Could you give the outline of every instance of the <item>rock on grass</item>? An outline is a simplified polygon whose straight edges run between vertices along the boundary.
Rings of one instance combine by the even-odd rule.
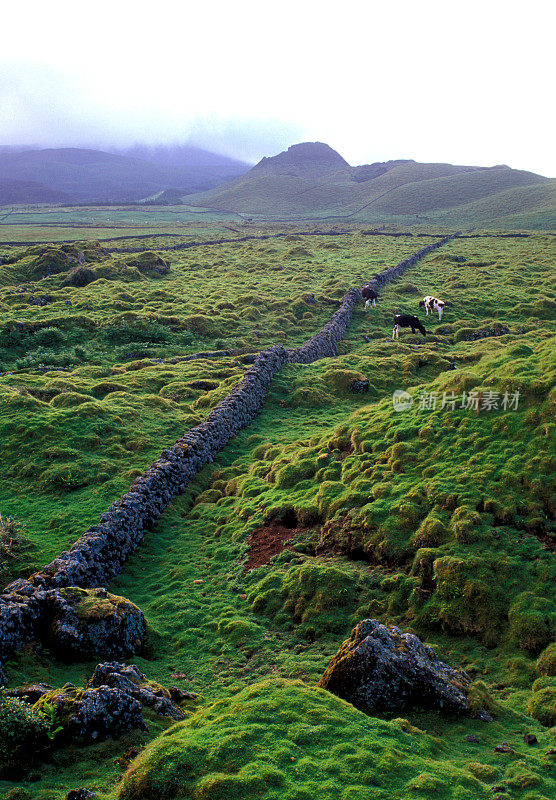
[[[146,622],[142,611],[135,605],[126,599],[109,593],[103,588],[91,589],[82,589],[75,586],[48,591],[48,599],[50,618],[48,641],[53,651],[62,656],[80,659],[86,659],[94,656],[125,658],[141,651],[146,631]]]
[[[180,721],[185,715],[171,698],[171,692],[156,682],[148,680],[135,665],[127,665],[115,662],[107,662],[97,666],[85,689],[67,682],[62,688],[49,691],[40,698],[33,708],[46,714],[47,708],[53,708],[53,728],[60,728],[59,740],[66,741],[89,743],[119,736],[132,728],[147,729],[142,713],[144,708],[149,708],[156,713]]]
[[[359,623],[334,657],[318,684],[364,711],[394,711],[415,707],[463,713],[469,711],[468,690],[471,680],[466,673],[452,668],[439,660],[434,650],[412,634],[403,634],[394,626],[387,627],[372,619],[367,619]]]

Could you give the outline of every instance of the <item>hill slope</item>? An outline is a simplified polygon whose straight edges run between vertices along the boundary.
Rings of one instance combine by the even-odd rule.
[[[170,163],[156,163],[127,155],[80,148],[60,148],[14,152],[0,152],[0,177],[2,181],[39,182],[52,191],[65,193],[76,201],[134,201],[170,188],[179,188],[184,193],[211,188],[242,173],[248,165],[201,151],[189,154],[189,163]]]
[[[188,197],[188,202],[213,208],[270,217],[299,218],[348,217],[363,221],[418,221],[420,215],[427,214],[432,220],[438,215],[451,225],[470,219],[477,225],[504,224],[505,216],[520,213],[519,202],[522,187],[542,187],[547,189],[538,198],[538,205],[531,204],[535,194],[528,197],[528,214],[543,211],[536,224],[528,216],[518,218],[521,226],[550,227],[556,224],[546,212],[556,208],[555,188],[556,182],[542,176],[503,165],[489,168],[444,164],[424,164],[409,160],[399,160],[352,167],[337,153],[323,143],[302,143],[294,146],[272,158],[265,158],[243,176],[228,184],[206,192]],[[470,204],[495,197],[498,201],[469,208]],[[508,194],[517,189],[517,195]]]
[[[7,204],[48,203],[59,203],[66,202],[70,199],[66,193],[49,187],[36,181],[0,181],[0,205]]]

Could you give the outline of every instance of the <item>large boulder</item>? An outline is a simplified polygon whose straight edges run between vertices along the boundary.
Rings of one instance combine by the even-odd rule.
[[[402,632],[394,626],[387,627],[372,619],[366,619],[358,624],[333,658],[318,685],[350,702],[362,711],[396,711],[414,707],[457,712],[469,712],[468,689],[472,679],[464,672],[456,670],[441,661],[431,647],[422,643],[416,635]]]
[[[79,659],[86,659],[97,656],[107,657],[126,658],[141,651],[146,631],[146,622],[142,611],[127,599],[108,593],[105,588],[85,589],[74,587],[68,587],[48,591],[47,596],[49,622],[47,640],[53,651],[66,658]]]

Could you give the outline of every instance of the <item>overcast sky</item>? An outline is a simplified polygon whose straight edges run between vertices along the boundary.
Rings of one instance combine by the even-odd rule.
[[[191,141],[203,147],[254,162],[299,141],[326,141],[354,165],[399,158],[489,166],[502,163],[556,177],[554,114],[554,4],[548,0],[530,0],[519,5],[497,0],[457,2],[427,0],[315,2],[308,0],[209,2],[196,4],[163,0],[142,5],[135,0],[98,0],[94,3],[34,0],[3,7],[0,55],[0,144],[101,146]]]

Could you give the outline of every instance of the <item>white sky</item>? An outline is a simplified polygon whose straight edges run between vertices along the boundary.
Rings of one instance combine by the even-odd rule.
[[[253,161],[303,140],[326,141],[354,165],[396,158],[484,165],[503,163],[556,177],[554,62],[555,4],[549,0],[534,0],[512,5],[510,0],[469,0],[462,2],[427,0],[317,2],[310,0],[198,2],[160,0],[143,5],[135,0],[98,0],[94,3],[60,0],[30,0],[3,7],[0,55],[0,144],[107,146],[146,142],[183,142],[189,139],[208,148]]]

